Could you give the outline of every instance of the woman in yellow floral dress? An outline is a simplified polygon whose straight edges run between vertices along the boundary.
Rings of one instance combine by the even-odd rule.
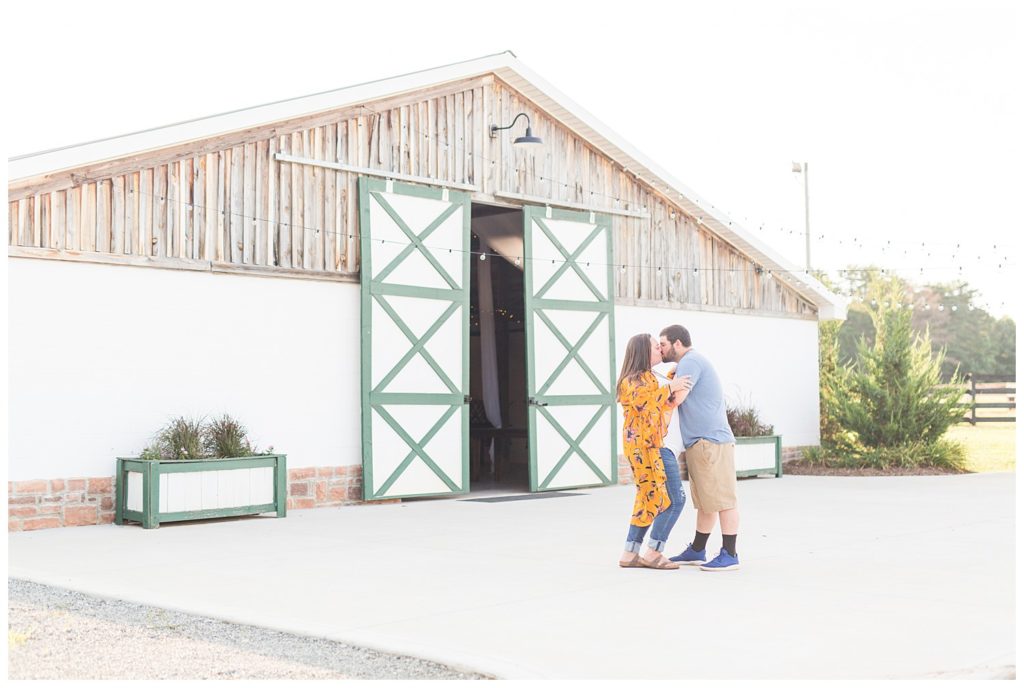
[[[618,564],[623,567],[640,567],[676,570],[680,565],[665,558],[660,552],[685,500],[679,485],[674,510],[672,496],[667,486],[666,470],[661,450],[663,440],[668,428],[669,416],[689,392],[690,380],[688,376],[670,380],[668,385],[662,386],[650,368],[662,361],[658,341],[649,334],[637,334],[629,340],[617,385],[618,401],[623,407],[624,422],[623,433],[624,452],[630,464],[637,491],[625,551]],[[640,550],[644,535],[653,523],[657,532],[657,544],[653,533],[646,552],[641,557]]]

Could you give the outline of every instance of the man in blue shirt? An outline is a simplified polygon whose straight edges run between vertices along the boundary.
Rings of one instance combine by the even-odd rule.
[[[736,543],[739,521],[734,453],[735,439],[728,423],[723,389],[719,377],[707,358],[693,349],[689,332],[680,325],[671,325],[660,332],[660,345],[663,361],[677,363],[675,375],[691,375],[692,387],[687,397],[677,410],[689,476],[691,496],[697,512],[696,535],[683,553],[670,559],[683,564],[700,565],[703,571],[721,571],[739,569]],[[707,563],[706,544],[716,522],[720,522],[723,539],[723,545],[718,557]]]

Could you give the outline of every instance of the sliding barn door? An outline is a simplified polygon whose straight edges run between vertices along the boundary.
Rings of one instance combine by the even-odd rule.
[[[613,310],[614,302],[611,250],[611,222],[608,216],[527,206],[524,210],[525,300],[527,347],[531,491],[612,484],[617,476],[614,382]]]
[[[465,193],[365,178],[360,179],[362,377],[363,491],[365,500],[464,493],[468,491],[468,436],[469,348],[468,343],[470,198]]]

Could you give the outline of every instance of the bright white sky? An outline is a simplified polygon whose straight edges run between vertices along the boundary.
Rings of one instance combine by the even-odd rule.
[[[791,170],[792,161],[809,161],[813,267],[830,270],[865,262],[897,270],[915,282],[951,280],[961,272],[993,313],[1016,315],[1017,236],[1024,227],[1024,135],[1024,9],[1009,1],[929,2],[553,2],[303,2],[48,2],[44,0],[5,5],[5,61],[8,69],[7,156],[28,153],[429,68],[511,49],[521,60],[683,182],[754,231],[800,267],[804,261],[802,181]]]

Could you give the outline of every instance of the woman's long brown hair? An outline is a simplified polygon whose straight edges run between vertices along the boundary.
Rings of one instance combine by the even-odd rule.
[[[651,346],[652,335],[645,333],[633,335],[627,343],[623,363],[616,387],[617,396],[621,392],[623,380],[628,380],[632,382],[637,381],[641,374],[650,370],[652,353]]]

